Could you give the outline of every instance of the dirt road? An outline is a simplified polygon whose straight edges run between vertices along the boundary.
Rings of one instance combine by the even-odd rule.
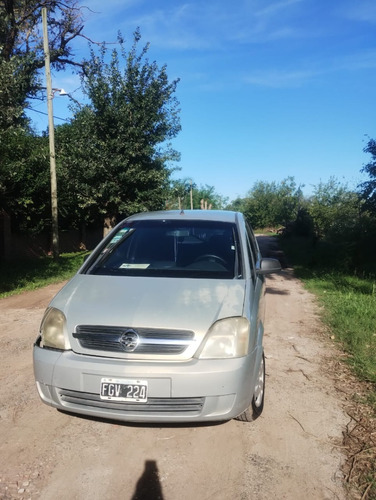
[[[55,499],[192,500],[305,499],[309,500],[346,499],[345,491],[341,485],[341,437],[347,419],[327,368],[336,351],[324,338],[313,298],[293,276],[291,270],[285,269],[282,273],[268,278],[265,347],[267,380],[265,409],[261,417],[252,424],[234,421],[214,425],[188,426],[128,425],[79,417],[61,413],[41,403],[35,389],[32,366],[32,347],[44,309],[61,285],[53,285],[40,290],[0,300],[0,344],[1,354],[0,377],[0,499]]]

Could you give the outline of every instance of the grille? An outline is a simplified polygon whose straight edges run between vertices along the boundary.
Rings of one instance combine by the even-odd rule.
[[[191,331],[173,330],[153,329],[141,328],[136,330],[126,327],[114,327],[95,325],[78,325],[73,335],[79,342],[81,347],[92,350],[97,350],[120,353],[129,352],[136,354],[151,354],[174,355],[183,353],[192,342],[195,334]],[[126,349],[121,341],[123,335],[130,331],[136,332],[138,336],[138,344],[134,349],[130,350]]]
[[[58,393],[61,401],[64,406],[76,405],[96,408],[99,409],[105,409],[116,410],[120,412],[134,412],[141,413],[154,412],[162,413],[175,412],[183,413],[192,412],[197,413],[201,412],[205,399],[204,397],[188,398],[149,398],[147,403],[113,402],[113,401],[101,400],[99,395],[91,393],[67,390],[68,389],[58,389]]]

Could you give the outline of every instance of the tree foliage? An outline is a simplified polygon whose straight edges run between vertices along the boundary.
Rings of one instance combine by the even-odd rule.
[[[335,177],[331,177],[327,183],[320,182],[315,188],[309,204],[309,211],[313,220],[316,234],[318,238],[328,237],[330,236],[334,237],[344,231],[348,231],[357,224],[359,213],[359,196],[353,191],[348,188],[346,184],[341,184]]]
[[[221,210],[225,208],[228,203],[228,199],[217,193],[214,186],[206,185],[198,185],[189,178],[171,180],[167,193],[166,202],[166,208],[171,209],[205,209]]]
[[[45,222],[48,218],[49,196],[48,141],[43,137],[38,137],[31,132],[30,125],[25,115],[25,110],[28,106],[28,99],[42,96],[44,92],[39,78],[40,70],[44,67],[45,61],[43,46],[41,11],[43,6],[47,8],[48,16],[50,56],[52,66],[56,69],[62,69],[68,64],[83,67],[73,59],[70,43],[73,39],[81,34],[83,28],[81,13],[75,0],[0,0],[0,189],[0,208],[11,214],[13,227],[24,230],[37,231],[44,227]]]
[[[81,11],[76,0],[0,0],[0,143],[6,139],[1,134],[9,128],[22,127],[27,123],[24,112],[29,98],[41,98],[45,92],[40,77],[40,70],[44,68],[45,60],[43,46],[43,33],[41,15],[42,8],[47,7],[49,38],[50,60],[53,68],[57,70],[65,68],[68,64],[82,69],[82,63],[74,60],[72,53],[71,42],[78,36],[82,36],[83,27]]]
[[[314,189],[313,194],[307,202],[304,210],[300,211],[301,221],[298,217],[292,228],[295,234],[302,237],[303,233],[298,231],[303,226],[308,230],[310,226],[312,231],[307,231],[303,234],[310,237],[311,247],[309,253],[311,257],[311,265],[333,270],[338,268],[343,271],[361,274],[375,272],[374,258],[376,243],[376,218],[369,212],[362,210],[364,203],[357,192],[349,189],[347,185],[338,181],[335,177],[331,177],[328,182],[320,182]]]
[[[3,94],[0,102],[1,110],[7,109],[6,100],[12,93],[18,101],[24,104],[26,98],[36,96],[41,90],[41,86],[37,76],[40,69],[44,67],[43,34],[41,15],[42,8],[47,7],[49,35],[50,58],[52,66],[57,70],[62,69],[68,64],[82,68],[82,64],[74,60],[72,53],[71,43],[73,39],[82,34],[83,27],[81,10],[76,0],[0,0],[0,71],[12,77],[6,81],[2,81],[2,87]]]
[[[183,179],[175,179],[171,180],[168,188],[166,194],[166,209],[187,209],[191,208],[191,192],[193,193],[197,186],[191,179],[185,178]]]
[[[50,188],[49,171],[49,158],[48,141],[46,137],[38,137],[31,132],[20,129],[9,129],[2,134],[0,172],[0,207],[12,216],[13,229],[34,233],[43,230],[50,219],[50,205],[49,192]]]
[[[165,65],[159,68],[155,62],[150,63],[147,58],[148,44],[139,51],[140,33],[136,31],[131,49],[127,53],[123,42],[119,38],[120,50],[113,49],[108,62],[108,50],[104,45],[97,53],[92,47],[90,58],[86,64],[83,86],[90,101],[89,105],[76,109],[75,117],[71,124],[58,127],[57,131],[60,183],[64,185],[65,202],[70,204],[68,211],[75,211],[76,220],[90,222],[102,217],[114,224],[119,215],[125,216],[139,211],[164,208],[166,191],[173,162],[179,159],[178,153],[171,147],[170,140],[176,136],[180,129],[178,102],[174,95],[178,81],[169,82]]]
[[[235,200],[233,207],[241,210],[245,215],[253,227],[277,227],[281,225],[285,226],[290,222],[295,220],[302,203],[303,197],[301,187],[297,185],[293,177],[288,177],[279,183],[260,181],[256,182],[243,200]]]
[[[221,210],[225,208],[228,203],[228,198],[221,195],[216,191],[214,186],[206,185],[201,185],[193,191],[193,204],[194,208],[201,208],[206,209]]]
[[[0,58],[0,144],[6,141],[6,137],[2,135],[6,130],[18,127],[27,126],[27,121],[25,117],[24,112],[26,105],[27,90],[30,86],[30,78],[26,79],[18,74],[19,67],[15,58],[10,61],[5,61]]]
[[[360,185],[361,195],[365,202],[365,209],[369,209],[376,215],[376,141],[373,139],[369,139],[366,147],[364,150],[364,152],[371,154],[371,161],[363,167],[362,172],[367,173],[370,179]]]

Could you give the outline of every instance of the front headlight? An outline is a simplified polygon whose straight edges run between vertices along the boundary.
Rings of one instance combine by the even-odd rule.
[[[49,347],[57,349],[66,350],[71,349],[69,340],[66,329],[66,319],[64,314],[60,310],[53,308],[48,308],[42,320],[40,331],[42,340],[41,345],[43,347]]]
[[[209,330],[203,342],[203,344],[196,355],[200,359],[235,358],[245,356],[248,352],[250,325],[248,320],[242,316],[220,320],[213,324]]]

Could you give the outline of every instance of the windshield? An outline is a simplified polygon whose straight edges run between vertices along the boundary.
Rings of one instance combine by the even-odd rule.
[[[113,236],[86,271],[89,274],[141,276],[190,277],[199,277],[231,279],[239,275],[238,241],[236,228],[235,224],[212,221],[190,220],[143,220],[125,223]]]

